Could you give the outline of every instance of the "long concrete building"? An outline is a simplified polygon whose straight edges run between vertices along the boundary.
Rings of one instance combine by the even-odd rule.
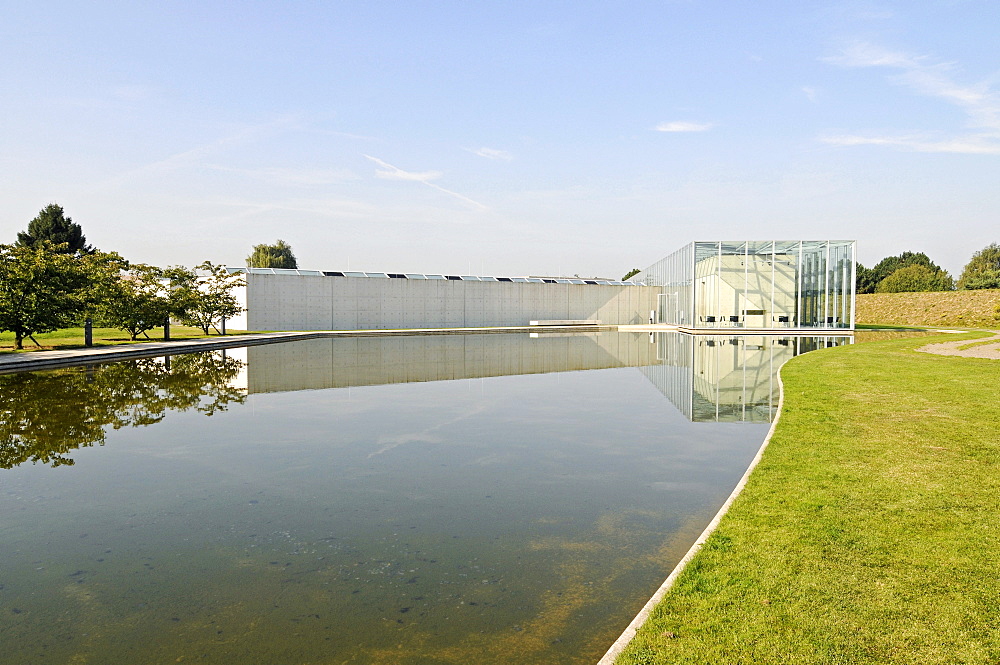
[[[655,310],[658,290],[632,282],[599,280],[408,275],[380,273],[341,273],[251,268],[246,270],[246,327],[251,330],[336,330],[511,326],[523,326],[534,320],[590,320],[612,325],[648,322],[650,312]],[[238,327],[240,322],[232,321],[231,326]]]
[[[497,277],[244,268],[230,269],[246,273],[245,318],[230,322],[231,327],[253,330],[357,330],[523,326],[534,320],[592,321],[607,325],[661,323],[692,332],[719,329],[802,331],[854,329],[855,270],[855,241],[716,241],[692,243],[649,267],[630,281],[569,278]]]

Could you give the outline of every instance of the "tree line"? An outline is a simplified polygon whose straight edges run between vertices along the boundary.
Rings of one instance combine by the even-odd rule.
[[[904,252],[897,256],[886,257],[872,268],[867,268],[858,263],[856,275],[856,293],[877,293],[939,291],[947,291],[959,289],[1000,289],[1000,245],[992,243],[974,254],[963,270],[957,281],[945,270],[936,264],[923,252]]]
[[[172,319],[199,328],[207,335],[216,324],[243,311],[232,290],[244,283],[242,276],[206,261],[193,268],[178,265],[165,268],[130,262],[116,252],[105,252],[88,245],[80,226],[67,217],[62,207],[54,203],[41,210],[12,244],[0,244],[0,331],[13,332],[16,349],[22,349],[25,338],[40,346],[33,335],[83,325],[84,320],[91,319],[99,325],[128,332],[132,340]]]

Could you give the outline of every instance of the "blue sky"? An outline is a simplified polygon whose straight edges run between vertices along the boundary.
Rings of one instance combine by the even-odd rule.
[[[836,2],[380,2],[0,2],[0,242],[9,242],[45,204],[58,201],[96,246],[153,264],[242,263],[253,244],[285,239],[306,268],[492,274],[574,274],[618,277],[696,239],[858,239],[860,260],[867,265],[904,250],[923,251],[955,274],[977,249],[1000,238],[1000,4],[986,1]]]

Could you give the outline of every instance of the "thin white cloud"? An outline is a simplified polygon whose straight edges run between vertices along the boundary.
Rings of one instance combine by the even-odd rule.
[[[160,175],[171,171],[203,167],[207,158],[223,152],[231,146],[242,145],[254,142],[266,134],[278,131],[284,131],[298,123],[297,116],[284,116],[275,120],[248,126],[234,133],[226,135],[204,144],[128,170],[104,181],[100,186],[117,186],[141,176]]]
[[[701,132],[709,130],[713,127],[713,123],[702,123],[682,121],[671,121],[667,122],[662,122],[655,127],[655,131],[676,133],[679,132]]]
[[[409,172],[387,163],[382,160],[368,155],[363,155],[368,159],[383,168],[376,171],[376,176],[385,179],[394,179],[427,183],[432,180],[440,178],[443,174],[438,171],[416,172]]]
[[[333,198],[312,199],[292,198],[272,200],[232,197],[216,197],[195,202],[196,206],[206,209],[217,208],[230,209],[234,208],[238,211],[219,217],[230,221],[246,218],[265,216],[281,211],[306,214],[313,217],[350,218],[370,218],[378,212],[378,208],[367,202],[347,199]]]
[[[310,128],[308,131],[315,134],[345,138],[369,141],[375,141],[379,140],[377,137],[346,132],[331,130]]]
[[[816,103],[819,92],[816,88],[809,86],[804,86],[800,88],[802,92],[811,103]]]
[[[343,169],[303,169],[271,167],[252,169],[232,167],[219,164],[206,164],[206,168],[221,172],[234,173],[273,183],[307,186],[316,186],[340,184],[358,180],[358,176],[349,170]]]
[[[493,160],[508,161],[512,161],[513,157],[509,152],[502,150],[494,149],[486,147],[482,147],[471,151],[475,154],[482,157]]]
[[[488,209],[486,206],[463,195],[435,184],[431,181],[440,178],[443,174],[437,171],[419,172],[412,172],[406,171],[375,157],[365,154],[364,157],[378,165],[382,169],[376,171],[376,176],[380,178],[418,182],[455,198],[479,209]]]
[[[1000,96],[986,81],[966,86],[955,82],[950,75],[955,69],[954,63],[936,62],[926,56],[916,56],[904,52],[892,51],[867,43],[855,43],[836,55],[823,60],[841,67],[856,68],[882,67],[898,71],[888,79],[895,84],[904,86],[919,94],[942,100],[963,110],[967,118],[966,126],[978,131],[941,140],[923,136],[857,136],[849,135],[821,137],[822,142],[837,145],[884,145],[926,152],[945,152],[971,154],[1000,154]]]
[[[857,42],[841,50],[839,54],[820,59],[823,61],[843,67],[890,67],[913,68],[921,66],[921,58],[912,56],[901,52],[891,51],[875,45],[863,42]]]
[[[113,88],[113,96],[123,101],[130,102],[137,102],[149,100],[155,95],[156,89],[150,86],[138,85],[124,85]]]
[[[916,152],[969,154],[995,154],[1000,155],[1000,143],[987,137],[977,136],[972,136],[939,141],[934,141],[919,137],[909,136],[889,137],[885,136],[877,137],[845,134],[825,136],[819,139],[823,142],[831,145],[848,146],[872,145],[897,147],[912,150]]]

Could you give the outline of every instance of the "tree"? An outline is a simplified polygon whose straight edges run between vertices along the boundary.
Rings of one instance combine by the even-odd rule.
[[[226,318],[230,318],[244,311],[232,290],[238,287],[244,286],[245,282],[240,274],[230,273],[224,266],[216,266],[206,260],[193,270],[182,266],[174,266],[164,271],[164,275],[168,278],[172,313],[183,323],[198,327],[207,335],[213,326],[219,332],[215,324]]]
[[[104,324],[129,332],[131,340],[136,340],[138,335],[164,324],[171,312],[171,303],[162,279],[163,271],[158,268],[144,264],[131,264],[126,271],[111,282],[98,304],[99,318]]]
[[[896,270],[880,282],[875,292],[882,293],[944,291],[954,290],[954,281],[947,272],[940,270],[935,270],[919,264],[913,264]]]
[[[877,273],[873,269],[865,268],[862,264],[858,263],[856,267],[856,292],[860,294],[867,293],[874,293],[878,285]]]
[[[626,281],[637,274],[641,272],[641,270],[637,268],[633,268],[628,272],[624,275],[621,281]]]
[[[21,246],[34,246],[40,242],[47,241],[57,246],[65,243],[66,247],[58,251],[65,253],[82,255],[92,253],[94,248],[86,244],[86,239],[79,224],[73,223],[71,217],[65,217],[63,208],[57,204],[53,203],[46,206],[28,225],[27,231],[18,233],[17,244]]]
[[[912,265],[921,265],[935,271],[944,272],[942,268],[931,261],[927,255],[921,252],[911,252],[907,251],[897,256],[887,257],[883,259],[871,269],[867,269],[859,264],[857,271],[856,288],[858,293],[873,293],[877,290],[879,283],[898,269]]]
[[[246,260],[248,267],[297,269],[297,261],[290,246],[280,239],[273,245],[261,244],[255,245],[251,254]]]
[[[958,289],[991,289],[1000,288],[1000,244],[992,243],[975,253],[963,270],[958,282]]]
[[[92,308],[96,293],[105,287],[110,275],[115,274],[124,262],[117,254],[96,252],[83,257],[75,257],[65,252],[66,245],[54,245],[45,239],[28,246],[0,245],[0,330],[13,332],[15,337],[15,349],[23,349],[23,340],[28,337],[38,345],[33,335],[77,324],[84,313]]]

